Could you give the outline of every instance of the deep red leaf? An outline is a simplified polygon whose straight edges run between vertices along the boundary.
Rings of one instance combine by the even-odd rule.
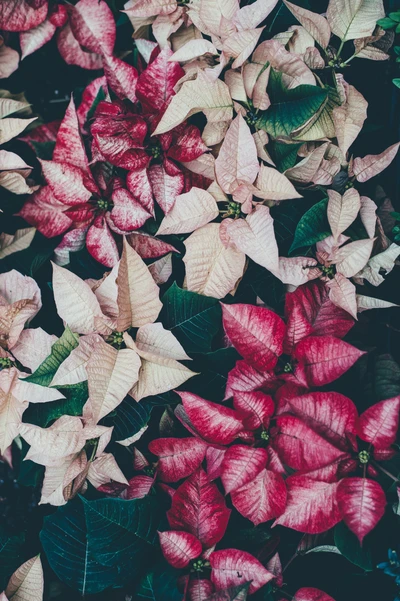
[[[139,77],[136,92],[138,98],[146,108],[152,112],[159,111],[174,93],[174,87],[184,73],[178,62],[168,62],[173,53],[169,46],[165,46],[164,48]]]
[[[395,441],[399,424],[400,402],[400,396],[382,401],[372,406],[362,413],[359,419],[357,431],[359,437],[363,440],[372,444],[377,449],[384,449],[392,445]]]
[[[274,577],[257,559],[247,552],[235,549],[224,549],[211,554],[210,559],[211,569],[212,567],[211,579],[217,590],[225,589],[237,585],[246,583],[251,581],[249,589],[249,594],[254,593]]]
[[[175,568],[180,569],[187,567],[190,561],[198,557],[202,552],[202,546],[199,540],[194,535],[187,532],[179,531],[158,532],[162,552],[166,560]]]
[[[280,525],[288,527],[298,531],[313,534],[317,534],[328,530],[338,523],[342,518],[338,505],[337,498],[337,492],[338,484],[323,482],[311,479],[306,476],[296,475],[290,477],[286,480],[287,492],[287,504],[284,513],[275,521],[274,525]]]
[[[171,508],[167,513],[168,520],[171,528],[192,533],[199,539],[205,549],[210,548],[221,540],[226,530],[231,512],[226,506],[224,498],[214,483],[210,483],[205,472],[200,468],[181,485],[173,495]]]
[[[338,503],[340,511],[344,521],[349,528],[358,538],[361,544],[366,535],[376,526],[384,514],[386,503],[386,497],[382,488],[378,482],[365,478],[353,477],[355,478],[346,478],[340,481],[338,487]]]
[[[275,407],[271,396],[265,394],[259,391],[253,391],[251,392],[238,392],[234,393],[234,398],[233,402],[234,406],[243,416],[244,428],[251,430],[255,430],[263,426],[263,425],[268,426],[270,418],[274,413]]]
[[[247,362],[257,370],[266,371],[274,368],[283,349],[283,341],[285,333],[285,325],[279,316],[269,309],[241,303],[232,305],[222,304],[223,316],[223,325],[226,333],[233,345]]]
[[[255,478],[266,466],[268,458],[268,454],[266,450],[262,448],[255,448],[242,445],[234,445],[226,451],[222,464],[222,468],[221,479],[224,487],[225,493],[229,493],[240,488]]]
[[[263,469],[255,478],[240,488],[234,490],[231,494],[231,500],[236,509],[245,517],[250,520],[256,525],[268,521],[281,515],[285,509],[287,493],[285,483],[281,475],[267,469]]]
[[[205,456],[207,445],[198,439],[192,438],[160,438],[150,442],[149,447],[150,452],[159,457],[157,471],[159,478],[165,482],[176,482],[181,479],[190,475],[200,466]]]

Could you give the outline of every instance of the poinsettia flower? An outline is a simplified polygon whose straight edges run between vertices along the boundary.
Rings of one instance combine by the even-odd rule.
[[[81,249],[85,242],[90,253],[103,264],[110,267],[117,263],[119,255],[117,245],[113,234],[128,233],[140,227],[150,217],[150,213],[139,203],[125,187],[122,178],[109,175],[105,164],[99,164],[91,169],[82,139],[74,103],[72,99],[58,132],[52,161],[42,161],[43,174],[47,184],[31,197],[19,213],[29,223],[36,226],[45,236],[50,237],[66,234],[58,249],[59,254],[66,253],[67,257],[62,263],[68,262],[68,251]]]
[[[199,129],[195,126],[183,123],[167,134],[154,135],[154,130],[166,106],[175,93],[174,86],[184,73],[178,64],[169,62],[171,53],[166,47],[158,55],[153,51],[151,61],[145,70],[137,77],[136,94],[142,108],[135,105],[134,112],[126,110],[122,104],[102,102],[97,108],[91,130],[93,137],[92,149],[94,157],[100,157],[114,165],[128,170],[127,184],[130,191],[150,213],[154,215],[154,198],[167,215],[173,206],[176,198],[184,189],[184,174],[177,163],[194,161],[208,150],[201,138]]]
[[[64,415],[57,420],[48,429],[29,424],[21,424],[19,428],[19,434],[30,444],[30,448],[25,458],[46,467],[40,503],[48,503],[58,506],[66,504],[68,500],[87,488],[86,479],[96,488],[112,481],[127,484],[127,480],[119,468],[113,455],[103,452],[111,438],[112,428],[101,426],[84,425],[80,417]]]
[[[295,312],[288,307],[288,321],[287,326],[279,316],[266,308],[243,304],[223,305],[223,325],[229,340],[242,356],[244,360],[238,362],[228,377],[227,398],[236,390],[248,391],[262,388],[267,391],[276,389],[285,382],[290,382],[303,389],[324,385],[338,378],[350,368],[364,353],[333,335],[324,332],[324,326],[319,317],[324,310],[331,312],[335,320],[343,321],[343,311],[334,307],[325,296],[321,295],[318,285],[313,285],[308,302],[313,303],[308,311],[300,308]],[[299,301],[304,291],[305,287],[301,289]],[[349,327],[341,335],[348,331],[351,325],[348,321]]]
[[[329,454],[321,450],[318,456],[319,467],[310,470],[299,467],[301,474],[290,476],[286,481],[288,488],[288,500],[285,512],[277,519],[276,523],[313,534],[327,530],[343,519],[347,525],[356,535],[362,544],[363,538],[374,528],[383,515],[386,503],[385,493],[376,479],[379,474],[380,463],[394,456],[395,450],[392,446],[396,439],[399,421],[400,397],[384,400],[370,407],[359,416],[355,407],[351,400],[337,393],[309,393],[298,397],[294,396],[288,400],[289,411],[326,442],[341,455],[333,459],[328,458]],[[290,420],[294,418],[282,416],[280,420]]]
[[[147,267],[140,257],[125,240],[121,261],[102,280],[88,283],[66,269],[54,265],[53,286],[55,301],[59,315],[73,332],[82,334],[78,346],[60,366],[51,382],[52,386],[71,385],[87,379],[89,387],[89,400],[83,409],[87,423],[96,423],[119,405],[128,393],[137,401],[144,397],[161,393],[178,386],[196,374],[179,361],[189,359],[174,335],[155,322],[162,306],[159,296],[159,289]],[[132,328],[138,328],[134,339],[129,333]]]

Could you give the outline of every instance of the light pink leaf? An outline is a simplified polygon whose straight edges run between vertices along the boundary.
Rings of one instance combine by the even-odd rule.
[[[46,20],[36,27],[25,32],[21,32],[19,37],[22,54],[21,55],[21,60],[22,60],[40,48],[52,38],[56,30],[56,26],[51,23],[51,21],[46,19]]]
[[[278,201],[297,198],[301,198],[301,196],[296,190],[293,185],[285,175],[280,173],[277,169],[263,165],[261,165],[259,174],[254,187],[253,188],[253,194],[259,198]]]
[[[328,7],[327,14],[327,19],[333,33],[340,38],[343,42],[357,38],[364,38],[370,36],[375,28],[377,20],[385,16],[385,12],[382,0],[363,0],[356,2],[352,0],[331,0]]]
[[[66,162],[60,163],[53,161],[43,161],[41,163],[44,177],[57,199],[67,205],[73,206],[83,204],[91,198],[92,194],[84,185],[84,172],[79,168]]]
[[[352,282],[340,273],[336,273],[333,279],[326,282],[326,286],[329,291],[329,298],[334,305],[346,311],[355,319],[357,319],[357,311],[356,288]]]
[[[361,199],[360,217],[369,237],[373,238],[375,234],[376,224],[377,216],[376,218],[377,205],[370,198],[365,196],[361,196],[360,201]]]
[[[368,103],[360,92],[350,85],[343,81],[346,97],[345,101],[341,106],[333,108],[333,118],[339,147],[345,157],[352,143],[354,142],[362,128],[367,116],[367,111]]]
[[[222,48],[224,55],[230,58],[235,58],[231,67],[235,69],[241,67],[251,54],[256,46],[264,28],[256,28],[254,29],[247,29],[235,32],[223,41]]]
[[[32,601],[42,601],[43,596],[44,582],[42,564],[41,565],[40,554],[23,563],[12,575],[5,590],[5,596],[12,601],[25,601],[29,599]]]
[[[248,183],[252,184],[257,176],[259,169],[256,146],[249,127],[240,114],[232,122],[227,132],[215,163],[216,176],[219,184],[226,193],[232,193],[241,183]]]
[[[352,172],[359,182],[363,183],[380,173],[389,166],[395,157],[399,149],[400,143],[396,143],[388,148],[379,155],[367,155],[362,158],[356,157],[353,162],[352,167]]]
[[[365,267],[371,254],[375,239],[363,239],[361,240],[357,240],[346,245],[337,250],[334,254],[334,261],[336,265],[336,271],[346,277],[351,277],[355,275]]]
[[[192,233],[185,241],[186,253],[183,260],[186,268],[186,286],[188,290],[216,298],[223,298],[232,291],[243,274],[246,260],[245,254],[232,247],[226,248],[220,238],[220,223],[209,223]]]
[[[102,68],[102,59],[101,55],[84,51],[75,37],[68,22],[65,26],[57,32],[57,46],[60,53],[65,62],[70,65],[76,65],[84,69],[93,70],[97,70]]]
[[[193,186],[189,192],[176,196],[175,203],[170,212],[166,215],[161,223],[157,235],[163,235],[178,234],[189,233],[205,225],[216,218],[219,214],[218,206],[215,200],[211,194],[205,190]]]
[[[166,215],[173,209],[177,196],[180,195],[184,187],[184,177],[181,171],[175,166],[175,174],[168,173],[164,166],[165,165],[153,164],[148,170],[148,175],[155,199]]]
[[[234,220],[227,222],[227,232],[235,246],[241,251],[247,255],[256,263],[273,272],[279,271],[279,253],[274,231],[273,222],[269,208],[260,204],[254,211],[247,216],[245,220],[241,219]]]
[[[351,225],[357,216],[361,206],[360,196],[358,192],[355,188],[349,188],[342,197],[338,192],[332,190],[328,190],[328,201],[327,214],[332,233],[335,239]]]
[[[290,2],[284,0],[284,3],[287,7],[306,30],[317,42],[324,50],[328,45],[330,40],[331,34],[330,26],[323,16],[311,11],[305,9]]]
[[[89,171],[89,166],[85,148],[80,131],[77,114],[72,96],[71,99],[57,134],[56,144],[53,153],[53,161],[60,163],[67,163],[84,170]]]

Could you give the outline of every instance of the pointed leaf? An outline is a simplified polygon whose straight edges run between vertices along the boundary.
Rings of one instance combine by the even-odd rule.
[[[252,480],[240,488],[232,491],[231,496],[232,502],[236,509],[245,517],[253,522],[256,526],[279,516],[283,513],[286,505],[286,496],[287,496],[285,483],[281,475],[269,470],[264,469]]]
[[[398,396],[391,399],[385,400],[375,404],[362,413],[359,419],[357,431],[358,436],[363,440],[373,445],[375,449],[384,449],[391,446],[395,442],[399,423],[400,405],[400,397]]]
[[[161,549],[165,558],[174,568],[179,569],[187,567],[191,561],[199,556],[202,552],[202,546],[199,540],[192,534],[186,532],[174,531],[168,531],[164,532],[159,532],[160,543]]]
[[[213,552],[210,557],[210,562],[212,570],[211,579],[217,589],[224,589],[233,586],[250,582],[249,593],[251,595],[274,577],[257,559],[247,552],[234,549],[226,549]]]
[[[383,516],[386,504],[386,496],[381,486],[375,481],[365,478],[345,478],[339,482],[338,489],[338,504],[344,521],[351,531],[355,533],[361,543],[366,535],[374,528]]]
[[[159,457],[157,467],[157,474],[160,479],[165,482],[176,482],[192,474],[201,464],[205,456],[207,446],[200,439],[186,438],[160,438],[150,442],[149,447],[150,452]]]

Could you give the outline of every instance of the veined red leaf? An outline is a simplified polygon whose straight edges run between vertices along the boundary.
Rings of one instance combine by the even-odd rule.
[[[293,601],[335,601],[331,596],[324,592],[320,590],[315,588],[308,587],[306,588],[302,588],[297,591],[294,596]]]
[[[179,569],[187,567],[191,560],[196,559],[202,552],[202,547],[201,543],[194,535],[187,532],[179,531],[168,531],[164,532],[159,532],[159,537],[161,549],[165,558],[174,568]]]
[[[249,392],[242,391],[234,393],[233,407],[243,414],[243,423],[245,428],[251,430],[256,430],[264,425],[268,425],[270,417],[274,414],[275,408],[274,403],[271,396],[267,395],[260,391],[251,391]]]
[[[277,418],[276,424],[278,431],[273,440],[273,448],[278,452],[280,459],[290,467],[297,470],[312,470],[329,464],[339,458],[343,453],[320,435],[309,427],[303,420],[293,416],[281,416]]]
[[[284,513],[274,522],[274,526],[279,525],[285,526],[301,532],[312,534],[317,534],[330,529],[342,519],[337,502],[337,492],[338,484],[322,482],[309,478],[305,475],[297,475],[289,477],[286,481],[287,491],[287,504]]]
[[[249,594],[254,593],[274,577],[257,559],[247,552],[235,549],[226,549],[213,552],[210,557],[210,562],[212,570],[211,579],[218,590],[225,589],[233,586],[251,582],[249,589]]]
[[[82,47],[87,51],[99,54],[112,54],[114,48],[116,33],[116,28],[113,14],[107,3],[103,0],[81,0],[74,6],[69,5],[70,25],[74,36]]]
[[[229,444],[235,440],[240,432],[244,429],[240,413],[227,407],[211,402],[207,401],[192,393],[188,392],[178,392],[185,410],[190,421],[198,432],[207,442],[219,444]]]
[[[179,487],[173,496],[171,509],[167,513],[168,520],[171,528],[188,532],[196,536],[206,550],[220,541],[224,534],[229,521],[230,511],[226,506],[224,498],[214,483],[210,483],[205,472],[200,468]]]
[[[338,505],[344,521],[349,528],[357,537],[361,544],[364,538],[377,524],[383,516],[386,504],[386,497],[382,488],[378,482],[365,478],[346,478],[340,481],[338,487]]]
[[[229,493],[243,486],[255,478],[266,466],[268,458],[268,454],[266,450],[262,448],[258,448],[248,447],[244,445],[232,445],[226,452],[222,464],[222,468],[221,479],[226,493]]]
[[[222,304],[223,316],[223,323],[226,334],[234,346],[246,361],[258,370],[263,371],[274,368],[283,349],[283,341],[285,333],[285,325],[279,316],[269,309],[241,303],[233,305]]]
[[[290,398],[289,403],[292,411],[310,427],[333,444],[340,447],[347,447],[346,433],[356,435],[357,410],[353,402],[348,398],[340,393],[332,392],[313,392],[298,397]]]
[[[152,110],[151,112],[158,111],[164,106],[171,96],[175,95],[174,88],[179,79],[185,74],[178,62],[170,62],[169,58],[174,54],[167,44],[158,55],[140,75],[137,84],[137,96],[144,106]]]
[[[300,341],[295,350],[293,355],[295,360],[298,360],[304,367],[307,380],[309,386],[322,386],[331,382],[343,375],[365,352],[360,350],[353,346],[332,336],[323,336],[321,337],[311,336]]]
[[[232,503],[241,515],[252,521],[256,526],[261,523],[268,521],[281,515],[285,509],[287,493],[285,483],[281,475],[267,469],[263,469],[255,478],[240,488],[232,491],[231,496]]]
[[[190,475],[198,468],[204,459],[207,447],[201,440],[194,438],[160,438],[150,442],[149,447],[150,452],[159,457],[157,469],[157,473],[161,480],[165,482],[176,482],[181,479]]]
[[[373,405],[361,414],[358,422],[357,433],[361,439],[371,444],[378,449],[384,449],[391,446],[395,442],[399,424],[400,402],[400,395],[391,399],[385,400]]]

